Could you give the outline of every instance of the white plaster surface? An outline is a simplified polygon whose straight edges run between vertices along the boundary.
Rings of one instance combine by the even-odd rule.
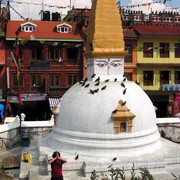
[[[157,124],[170,123],[180,123],[180,118],[176,117],[173,118],[173,117],[169,118],[157,118],[156,120]]]
[[[0,125],[0,133],[1,133],[14,129],[18,128],[20,126],[20,122],[18,121],[13,121],[13,122],[5,124]]]
[[[59,113],[56,118],[56,125],[54,126],[49,138],[48,142],[51,147],[66,152],[73,153],[77,151],[83,155],[88,154],[88,155],[101,156],[105,154],[110,157],[115,156],[124,156],[128,150],[130,153],[135,152],[138,154],[143,153],[147,153],[150,151],[154,151],[161,147],[161,143],[157,143],[160,137],[156,123],[156,117],[154,107],[151,101],[144,91],[139,86],[133,82],[129,81],[124,82],[125,86],[127,89],[126,94],[123,94],[124,87],[121,86],[122,81],[117,81],[115,82],[111,81],[107,83],[103,82],[100,82],[99,86],[95,86],[95,81],[88,81],[85,83],[90,85],[86,88],[77,83],[65,93],[62,99],[59,111]],[[114,129],[114,123],[112,117],[112,111],[118,107],[120,100],[126,101],[126,105],[136,117],[133,120],[133,124],[132,131],[130,132],[115,134]],[[98,92],[94,94],[89,93],[91,88],[93,90],[99,88]],[[101,90],[101,88],[106,85],[107,86],[105,90]]]

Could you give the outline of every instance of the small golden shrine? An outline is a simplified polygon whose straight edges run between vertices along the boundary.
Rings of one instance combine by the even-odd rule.
[[[129,110],[125,105],[125,103],[121,100],[120,99],[119,104],[117,108],[115,114],[114,112],[112,116],[114,123],[114,127],[116,135],[117,134],[123,132],[131,132],[133,126],[132,121],[133,120],[135,116],[134,114],[130,112],[130,108]]]

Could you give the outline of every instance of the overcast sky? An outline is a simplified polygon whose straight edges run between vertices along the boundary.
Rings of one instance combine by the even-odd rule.
[[[71,7],[80,8],[91,8],[91,0],[10,0],[10,5],[13,7],[10,9],[11,13],[11,19],[15,20],[24,19],[21,17],[28,18],[38,20],[42,19],[40,13],[42,9],[50,11],[50,13],[57,12],[58,12],[63,16],[68,12],[66,11],[70,10],[70,5]],[[128,6],[130,10],[142,10],[146,13],[150,12],[152,8],[154,12],[156,10],[161,11],[165,10],[163,9],[169,10],[173,8],[174,11],[176,11],[180,12],[180,0],[166,0],[166,3],[164,4],[160,1],[164,1],[162,0],[121,0],[121,6],[127,8]],[[2,6],[6,6],[6,0],[2,0]],[[116,1],[119,2],[119,0]]]

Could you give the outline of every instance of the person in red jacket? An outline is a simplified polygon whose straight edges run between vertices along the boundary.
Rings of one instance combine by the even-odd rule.
[[[48,163],[51,164],[51,171],[52,169],[51,174],[51,180],[63,180],[62,165],[68,161],[61,157],[61,154],[57,151],[55,151],[52,155],[52,159],[49,160]]]

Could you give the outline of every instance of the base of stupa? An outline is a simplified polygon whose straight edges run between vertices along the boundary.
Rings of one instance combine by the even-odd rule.
[[[161,148],[162,144],[160,140],[160,135],[157,127],[153,128],[148,130],[134,133],[122,133],[118,135],[116,134],[104,134],[88,133],[82,132],[66,131],[56,127],[53,130],[49,135],[47,142],[50,147],[58,150],[64,152],[72,154],[78,154],[86,156],[95,157],[105,158],[124,157],[128,157],[131,155],[135,156],[139,156],[157,151]]]
[[[46,161],[51,158],[52,153],[56,150],[60,151],[62,156],[67,159],[68,163],[64,164],[63,168],[64,174],[68,177],[72,176],[72,174],[76,175],[80,173],[82,177],[82,175],[88,179],[90,179],[90,176],[93,170],[96,170],[97,174],[102,172],[108,174],[109,166],[116,168],[124,169],[129,174],[132,169],[133,165],[137,172],[140,167],[145,167],[153,174],[155,174],[160,179],[158,176],[160,174],[164,174],[164,177],[168,178],[172,177],[171,173],[170,173],[172,167],[180,167],[180,148],[179,144],[174,143],[168,140],[161,138],[155,143],[154,142],[154,147],[159,146],[158,150],[147,153],[143,153],[143,149],[142,149],[142,154],[136,153],[141,150],[136,149],[134,152],[126,150],[126,156],[108,157],[104,156],[101,157],[85,155],[78,154],[78,152],[70,153],[63,151],[60,149],[54,149],[49,146],[47,142],[49,137],[47,136],[39,141],[39,161]],[[52,171],[51,170],[51,166],[47,165],[48,172]],[[75,158],[77,154],[79,155],[77,161]],[[113,160],[114,157],[117,160]],[[151,149],[152,151],[152,146]]]

